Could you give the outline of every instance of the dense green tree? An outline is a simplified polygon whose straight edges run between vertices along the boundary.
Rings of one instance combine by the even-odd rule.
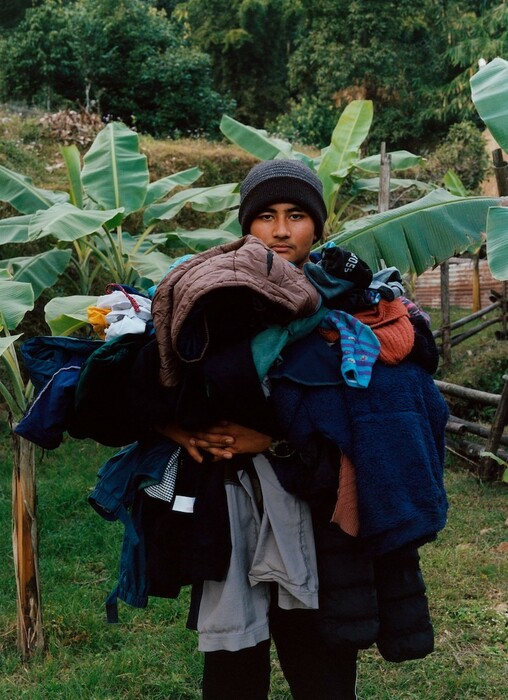
[[[374,3],[363,0],[302,0],[304,21],[301,25],[296,49],[289,59],[289,80],[292,99],[292,108],[278,119],[277,127],[285,135],[323,146],[339,108],[356,96],[374,100],[376,116],[369,145],[376,150],[383,139],[392,145],[421,148],[422,141],[430,146],[445,135],[451,125],[465,120],[480,124],[470,98],[469,79],[478,69],[478,60],[482,57],[488,60],[508,52],[508,3],[497,0],[425,0],[421,2],[384,0]]]
[[[140,0],[77,0],[70,2],[59,0],[46,0],[42,5],[28,10],[24,19],[2,44],[2,99],[23,98],[30,101],[43,102],[47,108],[60,104],[63,99],[89,107],[94,100],[101,113],[136,125],[139,129],[162,135],[217,132],[221,114],[229,106],[212,88],[209,57],[186,44],[180,24],[169,20],[164,10],[157,10],[153,3]]]
[[[464,119],[475,120],[479,119],[470,98],[470,78],[479,68],[478,62],[481,58],[488,62],[498,56],[508,56],[508,3],[497,0],[460,0],[449,4],[446,16],[447,35],[448,43],[443,52],[443,59],[448,67],[449,79],[436,94],[436,107],[442,119],[460,120]]]
[[[79,84],[76,73],[76,63],[72,48],[72,30],[68,13],[61,0],[47,0],[39,6],[27,10],[24,17],[17,27],[6,38],[2,46],[1,62],[2,98],[7,101],[13,99],[28,99],[49,108],[63,96],[78,94]]]
[[[231,0],[228,4],[221,0],[189,0],[178,5],[174,13],[188,25],[192,43],[211,57],[216,88],[223,94],[230,93],[237,103],[236,115],[238,119],[259,128],[285,110],[289,96],[287,73],[287,63],[293,47],[295,33],[302,15],[301,0]]]
[[[318,3],[302,0],[306,17],[301,29],[297,48],[289,59],[289,75],[295,110],[302,112],[302,101],[307,105],[304,114],[319,115],[324,126],[323,138],[329,131],[326,114],[330,113],[329,119],[332,123],[338,110],[355,97],[374,100],[376,117],[371,138],[376,141],[383,139],[394,145],[406,145],[422,137],[426,129],[437,127],[428,116],[422,119],[421,114],[436,87],[441,84],[444,72],[439,53],[440,32],[439,23],[443,10],[442,3],[431,0],[417,4],[410,0],[384,0],[374,3],[363,0],[322,0]]]

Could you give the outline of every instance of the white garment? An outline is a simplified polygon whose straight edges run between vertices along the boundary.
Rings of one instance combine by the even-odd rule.
[[[106,340],[110,340],[128,333],[140,334],[144,333],[148,321],[152,319],[151,310],[151,300],[145,297],[135,294],[127,294],[119,290],[116,290],[108,294],[98,297],[96,307],[110,309],[110,312],[104,317],[109,324],[105,330],[105,334]],[[134,301],[138,308],[134,308],[131,299]]]

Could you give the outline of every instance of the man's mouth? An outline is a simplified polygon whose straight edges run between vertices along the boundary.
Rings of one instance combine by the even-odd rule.
[[[284,244],[276,244],[278,245],[273,245],[269,247],[274,251],[278,253],[290,251],[292,250],[292,246]]]

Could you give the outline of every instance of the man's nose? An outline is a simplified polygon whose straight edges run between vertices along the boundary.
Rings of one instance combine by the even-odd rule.
[[[288,237],[290,234],[289,228],[287,222],[287,218],[284,216],[277,216],[274,221],[273,235],[279,237]]]

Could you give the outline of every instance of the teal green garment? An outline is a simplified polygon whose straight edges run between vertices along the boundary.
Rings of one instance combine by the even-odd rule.
[[[322,305],[313,315],[305,318],[297,319],[284,326],[280,325],[274,325],[269,327],[254,337],[251,343],[252,357],[260,380],[262,381],[266,376],[270,368],[279,356],[285,346],[307,335],[316,328],[327,314],[329,310],[326,306]]]

